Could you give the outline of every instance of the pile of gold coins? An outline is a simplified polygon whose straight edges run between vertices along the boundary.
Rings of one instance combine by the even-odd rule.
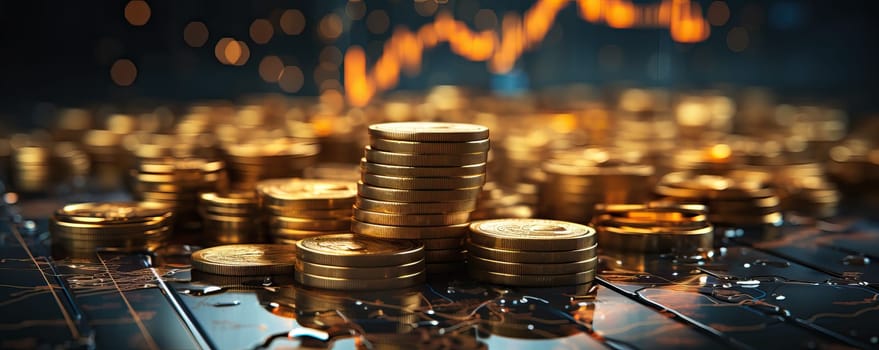
[[[659,182],[655,190],[657,194],[672,202],[705,204],[708,209],[708,218],[711,223],[717,226],[732,227],[756,227],[777,226],[781,224],[783,218],[779,207],[780,201],[775,191],[760,174],[748,173],[737,176],[701,175],[685,172],[674,172],[665,175]]]
[[[639,153],[631,154],[595,148],[559,152],[552,158],[544,162],[542,168],[545,175],[539,194],[538,217],[581,223],[588,223],[592,217],[595,203],[635,203],[647,201],[651,193],[651,178],[654,173],[653,166],[640,164]]]
[[[211,192],[201,193],[200,199],[199,213],[203,221],[202,227],[203,231],[204,244],[209,245],[243,243],[255,243],[263,241],[264,224],[255,193],[250,191],[235,191],[225,193]]]
[[[268,234],[275,243],[293,244],[304,238],[329,234],[350,232],[352,208],[357,191],[356,182],[316,179],[287,178],[264,180],[256,185],[259,203],[268,224]]]
[[[485,179],[486,164],[489,147],[489,131],[486,127],[472,124],[406,122],[374,124],[369,127],[370,143],[365,149],[365,156],[361,161],[361,173],[351,230],[356,233],[379,238],[418,240],[423,243],[429,272],[452,270],[464,261],[463,240],[470,218]]]
[[[302,176],[303,169],[315,163],[320,148],[318,144],[308,140],[289,138],[280,138],[267,140],[257,140],[239,144],[227,144],[224,148],[225,158],[228,162],[230,182],[233,188],[241,190],[254,190],[259,180]]]
[[[604,251],[643,253],[648,254],[674,254],[684,256],[692,256],[709,252],[713,247],[714,234],[712,225],[708,222],[706,206],[699,204],[651,204],[613,204],[596,206],[596,214],[592,221],[592,225],[597,231],[598,241]]]
[[[596,230],[588,226],[564,221],[537,219],[495,219],[475,222],[471,224],[469,237],[467,243],[469,273],[472,278],[489,283],[516,286],[545,287],[564,285],[576,285],[588,283],[594,279],[597,260]]]
[[[359,290],[400,289],[414,286],[426,282],[424,246],[408,240],[383,240],[366,237],[349,233],[319,236],[303,239],[296,244],[296,270],[295,279],[303,285],[316,288],[338,290]]]
[[[49,230],[52,235],[53,245],[74,256],[90,256],[100,250],[125,252],[152,251],[162,245],[172,235],[174,214],[169,206],[157,203],[145,202],[106,202],[104,203],[91,203],[69,204],[56,211],[50,219]]]
[[[135,198],[142,201],[164,203],[173,207],[178,219],[178,226],[186,229],[197,228],[202,224],[198,216],[199,196],[201,192],[220,192],[226,190],[227,182],[224,162],[220,160],[215,160],[196,158],[141,158],[133,173]]]

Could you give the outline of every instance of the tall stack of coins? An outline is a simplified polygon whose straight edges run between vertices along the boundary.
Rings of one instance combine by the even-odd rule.
[[[673,202],[686,203],[698,203],[705,204],[708,208],[708,219],[713,225],[728,227],[756,227],[768,225],[777,227],[782,221],[782,214],[779,207],[780,201],[774,189],[768,185],[762,177],[701,175],[684,172],[674,172],[666,175],[661,179],[655,189],[656,193]]]
[[[398,289],[410,287],[423,283],[426,279],[424,248],[420,243],[404,240],[381,240],[353,234],[334,234],[303,239],[296,244],[296,272],[295,279],[301,284],[316,288],[339,290],[365,290]]]
[[[537,219],[498,219],[473,222],[470,226],[470,234],[467,243],[469,273],[472,278],[485,282],[504,285],[543,287],[584,284],[593,280],[597,261],[597,247],[595,230],[588,226],[564,221]]]
[[[270,238],[276,243],[294,244],[304,238],[329,234],[350,232],[352,207],[357,191],[356,182],[316,179],[289,178],[264,180],[257,184],[257,193],[259,202],[268,224]]]
[[[376,124],[369,126],[370,145],[365,147],[365,156],[361,161],[361,174],[351,229],[356,233],[379,238],[420,240],[424,244],[426,260],[430,271],[449,269],[464,261],[463,240],[473,210],[485,179],[486,160],[489,147],[489,131],[486,127],[470,124],[417,122]]]
[[[197,214],[200,193],[224,191],[227,185],[224,161],[195,158],[160,158],[158,159],[141,159],[135,171],[133,171],[135,196],[138,200],[163,203],[173,206],[178,218],[178,226],[186,228],[195,228],[200,226],[201,222]]]
[[[311,141],[300,139],[282,138],[280,139],[249,141],[248,143],[232,144],[225,145],[224,149],[229,166],[229,173],[232,187],[241,190],[254,190],[259,180],[282,178],[294,176],[302,176],[303,169],[313,164],[319,152],[319,145]]]
[[[274,244],[232,244],[206,248],[193,252],[191,256],[192,270],[212,275],[235,276],[243,277],[250,276],[292,275],[295,270],[296,253],[295,248],[288,245]]]
[[[651,179],[654,173],[653,166],[640,164],[640,153],[629,154],[629,153],[596,148],[589,148],[559,153],[545,162],[542,167],[546,177],[539,192],[538,217],[582,223],[588,223],[592,217],[595,203],[635,203],[647,201],[651,194]]]
[[[145,202],[96,202],[66,205],[54,213],[50,219],[49,228],[54,244],[66,252],[76,255],[85,255],[92,254],[97,250],[115,250],[127,252],[153,250],[159,247],[172,233],[173,214],[169,206],[157,203]]]
[[[254,192],[233,192],[226,193],[208,192],[200,194],[200,203],[199,212],[202,218],[204,238],[208,245],[220,244],[257,243],[263,241],[264,224],[259,210],[256,196]]]
[[[713,227],[708,221],[706,213],[708,209],[702,204],[649,204],[645,205],[635,204],[596,205],[596,215],[592,221],[592,226],[596,229],[599,242],[604,250],[610,251],[655,254],[673,254],[690,256],[708,252],[713,248]]]

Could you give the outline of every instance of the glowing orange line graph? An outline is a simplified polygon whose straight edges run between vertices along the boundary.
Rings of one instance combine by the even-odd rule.
[[[397,85],[401,71],[414,74],[419,71],[424,51],[433,48],[441,43],[448,43],[452,52],[471,61],[486,62],[491,72],[502,73],[510,71],[523,53],[534,48],[544,39],[551,28],[557,14],[571,2],[577,2],[580,17],[587,22],[606,25],[613,28],[668,28],[671,37],[675,42],[694,43],[708,39],[710,28],[698,3],[687,0],[664,0],[655,4],[635,4],[628,0],[539,0],[521,16],[512,12],[504,15],[500,25],[500,31],[472,31],[464,22],[456,20],[447,12],[438,13],[433,22],[424,25],[414,32],[402,27],[395,29],[389,40],[385,42],[382,54],[376,61],[371,70],[367,71],[365,50],[358,46],[348,47],[344,57],[344,86],[348,102],[354,106],[364,106],[378,93],[388,90]]]

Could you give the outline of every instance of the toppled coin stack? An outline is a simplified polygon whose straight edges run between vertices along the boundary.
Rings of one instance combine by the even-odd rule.
[[[203,221],[203,236],[206,245],[245,243],[257,243],[263,241],[263,221],[259,211],[257,200],[254,192],[246,191],[234,191],[225,193],[209,192],[201,194],[199,212]]]
[[[774,189],[764,182],[760,176],[755,174],[736,176],[701,175],[685,172],[674,172],[665,175],[660,181],[655,190],[657,194],[672,202],[685,203],[698,203],[705,204],[708,209],[708,219],[713,225],[728,227],[756,227],[779,226],[782,221],[782,214],[779,207],[779,199]]]
[[[243,277],[252,276],[289,276],[295,272],[296,248],[289,245],[275,244],[229,244],[202,249],[192,253],[191,258],[192,267],[194,271],[214,275]]]
[[[258,183],[257,190],[260,206],[266,217],[269,235],[275,243],[295,244],[299,240],[309,237],[329,234],[350,232],[352,207],[357,190],[355,182],[315,179],[289,178],[264,180]]]
[[[596,205],[596,214],[592,221],[592,225],[597,231],[598,241],[604,250],[609,251],[654,254],[674,254],[682,256],[692,256],[709,252],[713,247],[713,226],[707,221],[706,206],[699,204],[634,204]]]
[[[377,238],[419,240],[424,244],[428,270],[432,272],[446,271],[459,267],[464,260],[463,241],[470,218],[485,179],[487,153],[489,149],[489,131],[486,127],[470,124],[417,122],[373,124],[369,127],[370,145],[365,147],[365,156],[361,161],[361,175],[351,228],[353,232]]]
[[[304,285],[317,288],[339,290],[360,290],[399,289],[417,285],[426,281],[424,248],[421,244],[407,240],[383,240],[352,234],[334,234],[303,239],[296,244],[296,270],[295,279]]]
[[[172,226],[174,215],[170,207],[159,203],[143,202],[95,202],[89,203],[69,204],[56,211],[50,219],[49,228],[54,243],[73,256],[91,256],[100,250],[108,250],[125,252],[152,251],[159,247],[173,232]]]
[[[468,269],[471,277],[484,282],[515,286],[548,287],[553,286],[586,284],[594,279],[597,260],[597,247],[595,230],[588,226],[563,221],[539,219],[495,219],[475,222],[471,224],[469,238],[467,242],[468,260]]]
[[[592,217],[595,203],[636,203],[648,200],[650,195],[651,180],[654,170],[652,166],[641,164],[638,153],[631,155],[627,153],[594,148],[563,152],[544,162],[542,168],[546,177],[541,186],[538,207],[539,217],[582,223],[588,223]]]
[[[306,139],[281,138],[277,139],[252,141],[247,143],[237,144],[229,144],[224,146],[225,158],[229,164],[229,175],[232,187],[241,190],[253,190],[260,180],[282,178],[294,176],[301,176],[304,169],[315,162],[320,148],[318,144]]]
[[[200,192],[216,192],[226,190],[227,182],[224,161],[198,158],[166,158],[146,159],[142,158],[133,172],[135,199],[152,202],[165,203],[173,207],[177,218],[177,226],[188,229],[198,227],[202,224],[197,212]]]

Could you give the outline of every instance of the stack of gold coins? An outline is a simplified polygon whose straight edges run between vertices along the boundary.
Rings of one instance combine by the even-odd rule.
[[[352,207],[357,191],[356,182],[314,179],[288,178],[264,180],[257,184],[257,193],[259,202],[268,224],[270,238],[276,243],[294,244],[304,238],[329,234],[350,232]]]
[[[598,240],[604,250],[609,251],[655,254],[674,254],[684,256],[693,256],[709,252],[713,247],[713,228],[707,218],[707,208],[700,204],[654,204],[624,204],[596,205],[596,215],[592,221],[592,226],[597,230]]]
[[[468,269],[471,277],[484,282],[503,285],[545,287],[583,284],[591,282],[594,278],[597,259],[597,247],[595,230],[589,226],[563,221],[539,219],[497,219],[473,222],[470,226],[470,234],[467,242],[468,260]]]
[[[208,192],[200,194],[200,203],[199,212],[202,218],[205,243],[209,245],[220,244],[255,243],[264,241],[263,235],[264,227],[255,192],[231,191],[226,193]]]
[[[719,176],[715,175],[701,175],[685,172],[674,172],[666,175],[661,179],[655,189],[656,193],[673,202],[686,203],[698,203],[705,204],[708,208],[708,218],[711,223],[717,226],[732,227],[746,227],[777,226],[782,223],[782,214],[779,206],[780,202],[775,190],[766,183],[765,174],[753,173],[745,173],[738,175]]]
[[[200,192],[218,192],[226,190],[227,182],[224,162],[220,160],[215,160],[195,158],[159,158],[157,159],[141,159],[133,172],[135,198],[146,201],[166,203],[174,207],[178,222],[178,226],[184,228],[197,228],[202,224],[197,214]]]
[[[338,290],[366,290],[399,289],[415,286],[426,281],[424,246],[413,241],[401,240],[383,240],[352,234],[334,234],[303,239],[296,244],[296,280],[303,285],[316,288]]]
[[[295,272],[296,248],[289,245],[273,244],[232,244],[217,246],[203,249],[193,252],[191,256],[191,267],[195,271],[211,275],[234,276],[240,277],[259,276],[291,275]]]
[[[361,161],[362,174],[353,216],[352,232],[380,238],[420,240],[424,244],[426,260],[431,272],[444,270],[461,264],[465,257],[463,250],[463,237],[485,180],[486,159],[489,148],[489,130],[485,127],[471,124],[416,122],[374,124],[369,127],[370,145],[365,148],[365,156]]]
[[[829,181],[821,164],[812,162],[793,163],[776,166],[772,182],[777,191],[781,201],[781,206],[783,210],[811,217],[822,218],[830,217],[836,214],[838,205],[841,197],[835,185]]]
[[[14,149],[12,156],[12,174],[11,178],[13,188],[18,191],[35,193],[47,191],[52,184],[52,153],[49,147],[37,145],[26,145]]]
[[[76,255],[92,254],[97,250],[114,250],[127,252],[138,251],[152,251],[159,247],[172,233],[173,214],[170,207],[164,204],[147,202],[97,202],[66,205],[54,213],[50,219],[49,228],[54,244],[59,246],[61,250]]]
[[[545,162],[542,167],[546,177],[539,192],[538,217],[582,223],[588,223],[592,217],[595,203],[635,203],[647,201],[651,195],[651,182],[654,171],[653,166],[641,164],[640,154],[594,148],[589,148],[559,153]]]
[[[86,131],[82,137],[82,143],[90,158],[93,177],[93,183],[99,188],[105,190],[112,190],[122,187],[125,173],[127,169],[126,164],[123,163],[124,158],[124,149],[121,144],[124,136],[108,130],[96,129]]]
[[[224,150],[229,166],[229,171],[232,188],[242,190],[254,190],[259,180],[302,176],[303,170],[314,163],[320,149],[318,144],[308,140],[288,138],[250,141],[248,143],[232,144],[225,145]]]

